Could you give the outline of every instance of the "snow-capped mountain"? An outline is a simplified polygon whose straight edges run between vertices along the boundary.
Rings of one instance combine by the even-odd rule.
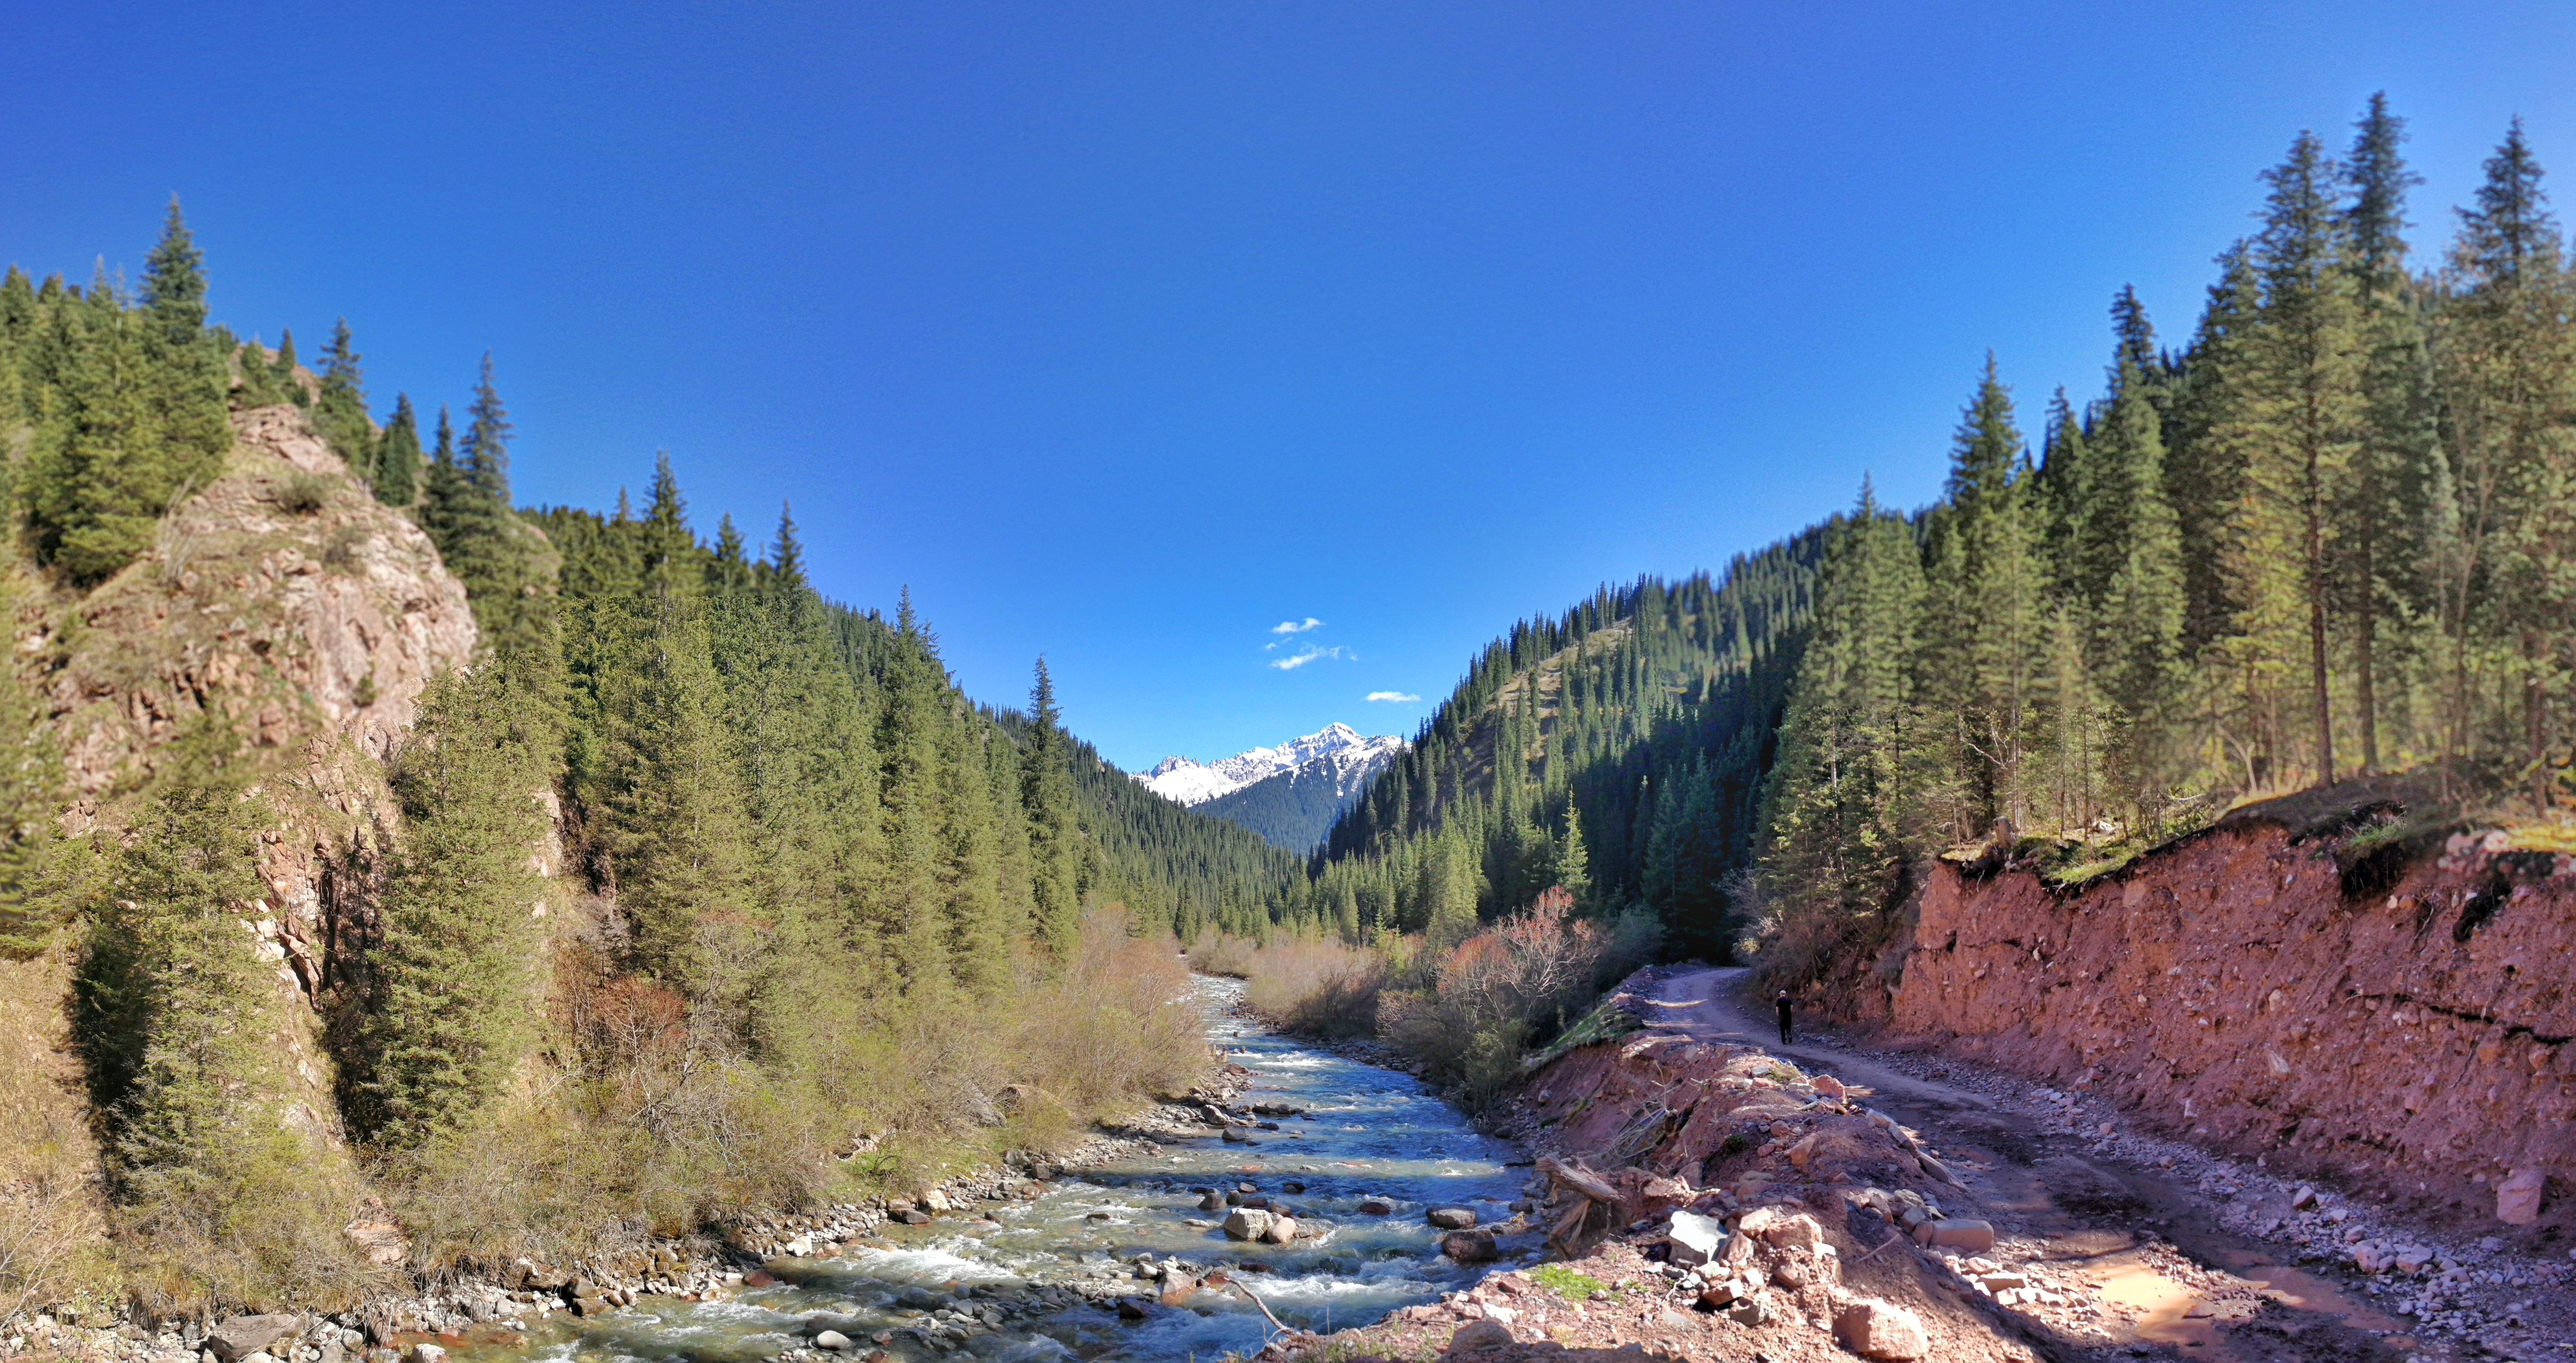
[[[1256,748],[1206,765],[1180,756],[1169,757],[1135,779],[1152,791],[1185,806],[1197,806],[1284,773],[1297,772],[1302,780],[1330,773],[1336,797],[1358,793],[1369,777],[1406,746],[1403,739],[1393,736],[1366,737],[1338,721],[1319,731],[1272,747]]]

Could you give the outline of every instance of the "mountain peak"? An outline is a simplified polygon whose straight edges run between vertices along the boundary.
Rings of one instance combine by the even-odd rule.
[[[1186,806],[1195,806],[1284,773],[1328,767],[1334,772],[1336,786],[1354,785],[1406,746],[1401,738],[1389,735],[1368,738],[1347,724],[1335,721],[1314,733],[1294,738],[1273,747],[1259,747],[1209,764],[1185,757],[1170,756],[1135,778],[1149,790]]]

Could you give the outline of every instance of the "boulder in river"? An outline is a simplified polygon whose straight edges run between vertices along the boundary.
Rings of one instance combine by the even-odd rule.
[[[854,1347],[853,1342],[850,1338],[834,1330],[824,1330],[814,1337],[814,1342],[817,1348],[834,1351],[847,1351]]]
[[[1356,1209],[1360,1214],[1372,1216],[1385,1216],[1393,1214],[1395,1207],[1391,1200],[1381,1197],[1372,1196],[1362,1199],[1358,1204]]]
[[[1289,1244],[1296,1238],[1298,1223],[1294,1217],[1273,1214],[1260,1236],[1266,1242],[1279,1245]]]
[[[1450,1207],[1430,1209],[1425,1217],[1431,1226],[1445,1230],[1464,1230],[1472,1228],[1477,1224],[1477,1216],[1473,1209]]]
[[[1441,1238],[1442,1253],[1460,1264],[1478,1264],[1491,1262],[1499,1257],[1499,1247],[1492,1232],[1481,1230],[1459,1230],[1446,1233]]]
[[[1268,1211],[1250,1208],[1238,1208],[1225,1220],[1223,1228],[1229,1238],[1246,1241],[1258,1240],[1266,1234],[1274,1218]]]

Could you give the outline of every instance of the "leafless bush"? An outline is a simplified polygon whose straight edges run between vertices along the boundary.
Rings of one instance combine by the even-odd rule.
[[[1214,928],[1207,928],[1192,942],[1187,951],[1191,969],[1207,974],[1240,978],[1250,978],[1260,944],[1252,940],[1224,933]]]
[[[1377,1029],[1379,999],[1388,979],[1387,961],[1381,954],[1328,939],[1276,940],[1255,951],[1247,962],[1247,1005],[1285,1031],[1330,1038],[1373,1035]]]

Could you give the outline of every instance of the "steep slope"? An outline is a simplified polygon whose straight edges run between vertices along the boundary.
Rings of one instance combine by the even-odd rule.
[[[1405,753],[1377,777],[1330,831],[1319,859],[1326,877],[1347,882],[1356,900],[1409,929],[1427,921],[1429,888],[1416,873],[1444,837],[1472,861],[1478,910],[1486,916],[1528,903],[1556,874],[1570,838],[1569,809],[1578,814],[1593,903],[1602,909],[1642,906],[1660,917],[1680,949],[1723,954],[1730,936],[1722,879],[1749,863],[1760,789],[1772,757],[1772,738],[1800,654],[1812,583],[1830,522],[1732,561],[1721,579],[1699,574],[1675,583],[1649,577],[1618,591],[1606,588],[1560,617],[1525,620],[1484,650]]]
[[[2576,1005],[2559,965],[2576,951],[2576,861],[2562,854],[2511,851],[2504,834],[2455,833],[2410,860],[2397,833],[2406,792],[2387,783],[2335,789],[2251,807],[2070,893],[2028,871],[1941,863],[1932,870],[1915,921],[1888,949],[1879,982],[1819,991],[1816,1002],[1880,1019],[1896,1031],[2033,1076],[2103,1094],[2180,1137],[2371,1190],[2421,1211],[2567,1231],[2576,1221]],[[2319,820],[2323,797],[2336,797],[2351,816]]]

